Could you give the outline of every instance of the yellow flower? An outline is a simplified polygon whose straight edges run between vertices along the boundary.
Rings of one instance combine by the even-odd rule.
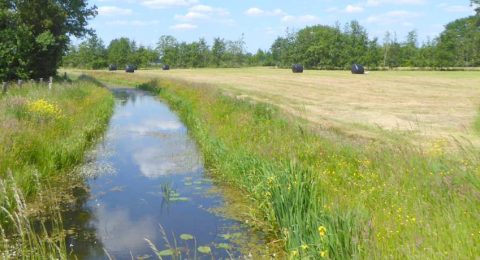
[[[294,256],[298,256],[298,251],[297,250],[293,250],[292,252],[291,250],[291,255]]]
[[[321,257],[324,258],[328,256],[328,250],[323,250],[325,251],[321,251],[320,254]]]
[[[42,99],[37,100],[32,102],[28,102],[27,107],[28,111],[32,114],[42,117],[53,118],[58,118],[62,117],[62,111],[54,104],[50,103],[47,101],[43,99]]]
[[[318,231],[321,237],[324,237],[326,235],[327,231],[326,227],[322,226],[321,225],[318,229]]]
[[[301,245],[302,250],[307,250],[309,248],[308,245],[304,244]]]

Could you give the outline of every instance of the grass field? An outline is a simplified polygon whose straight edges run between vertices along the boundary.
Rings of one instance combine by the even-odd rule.
[[[480,203],[480,161],[477,148],[471,147],[446,151],[442,139],[451,137],[475,139],[477,105],[475,99],[477,74],[462,72],[447,73],[425,72],[382,72],[355,77],[345,72],[308,72],[303,75],[288,75],[286,70],[241,69],[233,70],[140,71],[134,74],[99,72],[87,72],[103,81],[123,85],[137,86],[158,93],[181,117],[200,146],[208,169],[220,180],[232,183],[246,193],[252,201],[253,212],[243,212],[248,219],[275,234],[272,243],[282,243],[289,258],[375,259],[379,258],[402,259],[471,259],[480,255]],[[402,104],[405,111],[397,110],[407,116],[421,107],[430,107],[428,118],[435,118],[437,123],[419,134],[402,134],[403,130],[397,126],[394,131],[376,130],[372,123],[359,122],[354,124],[345,119],[351,115],[335,107],[328,108],[342,120],[333,116],[317,121],[298,120],[289,116],[313,113],[289,103],[295,91],[274,91],[272,85],[305,90],[310,83],[310,91],[298,92],[305,98],[315,95],[327,102],[327,94],[319,94],[329,87],[331,96],[343,96],[344,102],[334,104],[345,109],[356,110],[345,101],[363,100],[369,96],[369,107],[364,116],[380,107],[384,114],[393,114],[395,104]],[[379,84],[370,91],[349,85],[368,86],[374,78],[396,90],[396,96],[386,93],[387,99],[374,91],[383,87]],[[425,149],[420,145],[412,145],[405,141],[433,140],[431,149]],[[342,138],[346,134],[352,137],[375,138],[384,142],[358,142],[353,138]],[[339,124],[334,128],[326,128],[319,132],[317,125],[310,122],[321,124]],[[277,104],[280,108],[259,102],[253,103],[245,96]],[[349,89],[336,94],[335,83]],[[454,116],[463,120],[465,126],[457,125]],[[264,89],[277,93],[270,98]],[[443,120],[438,114],[449,116],[450,120]],[[354,96],[350,91],[366,94]],[[422,128],[422,123],[417,121],[416,126]],[[151,81],[155,76],[161,80]]]
[[[61,206],[67,205],[75,187],[83,183],[83,178],[72,174],[73,168],[82,163],[85,153],[103,132],[113,111],[113,97],[109,91],[91,82],[79,80],[73,83],[55,84],[50,91],[46,84],[25,84],[21,87],[13,85],[7,92],[0,95],[0,259],[68,259],[66,242],[61,217]]]
[[[454,139],[461,140],[465,139],[479,146],[480,142],[474,129],[475,121],[480,105],[480,73],[475,71],[467,72],[420,72],[396,71],[388,72],[382,71],[356,76],[344,71],[307,71],[303,74],[293,74],[289,70],[266,68],[247,68],[243,69],[204,69],[163,71],[159,70],[140,70],[134,74],[151,78],[159,77],[186,81],[191,83],[212,85],[240,97],[248,97],[256,100],[273,104],[295,115],[305,118],[323,128],[339,131],[349,136],[379,139],[387,138],[392,132],[415,142],[430,143],[445,139],[450,142]]]

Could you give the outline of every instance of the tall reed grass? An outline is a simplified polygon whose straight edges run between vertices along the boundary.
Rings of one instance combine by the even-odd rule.
[[[4,259],[16,258],[31,259],[67,259],[67,248],[65,244],[65,234],[61,217],[61,207],[65,195],[72,191],[70,187],[74,178],[71,173],[74,167],[81,162],[86,151],[103,132],[113,111],[113,98],[107,89],[100,88],[93,83],[81,80],[72,84],[54,84],[52,91],[46,85],[28,84],[18,87],[11,87],[7,93],[0,95],[0,200],[0,250]]]
[[[150,81],[138,87],[156,93],[178,113],[196,139],[204,155],[205,164],[218,179],[231,183],[242,189],[252,202],[252,207],[259,208],[261,213],[252,217],[254,221],[283,241],[286,253],[290,258],[333,259],[367,258],[424,259],[473,259],[480,254],[480,161],[477,148],[472,147],[459,147],[455,151],[447,150],[444,142],[440,140],[430,147],[407,145],[400,141],[384,142],[354,142],[341,136],[325,137],[321,135],[307,123],[290,117],[273,106],[238,98],[221,93],[217,88],[167,80]],[[99,79],[108,80],[116,76],[96,73]]]

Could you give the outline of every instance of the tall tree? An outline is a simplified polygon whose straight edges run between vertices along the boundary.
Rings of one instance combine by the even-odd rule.
[[[473,16],[456,20],[446,25],[445,29],[441,34],[438,40],[437,51],[438,66],[457,66],[461,67],[466,66],[476,66],[480,65],[480,29],[476,24],[477,18]]]
[[[215,38],[213,44],[211,52],[212,52],[212,61],[214,66],[219,67],[221,66],[223,60],[226,52],[226,44],[224,39],[220,38]]]
[[[83,37],[93,31],[86,28],[88,20],[97,14],[95,6],[89,8],[86,0],[77,0],[73,1],[63,0],[2,0],[0,4],[0,59],[8,69],[0,69],[0,78],[5,79],[35,77],[46,77],[54,75],[68,46],[70,36]]]
[[[107,52],[105,47],[103,41],[94,35],[79,45],[77,53],[78,61],[80,67],[91,69],[97,69],[104,68],[108,65],[107,62]]]
[[[169,64],[169,65],[173,66],[177,64],[177,60],[179,53],[179,46],[178,42],[175,37],[168,35],[165,35],[161,36],[157,44],[156,50],[158,51],[160,56],[160,60],[165,64]]]
[[[116,39],[112,40],[108,47],[108,61],[110,64],[114,64],[118,66],[123,67],[134,62],[133,60],[134,42],[131,42],[128,38],[124,38]]]
[[[417,56],[418,52],[418,36],[416,31],[410,31],[407,36],[406,42],[402,44],[401,51],[401,66],[408,67],[417,66],[419,61]]]

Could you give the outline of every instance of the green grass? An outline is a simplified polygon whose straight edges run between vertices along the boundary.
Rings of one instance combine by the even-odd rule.
[[[348,138],[325,138],[303,121],[289,117],[273,106],[247,100],[239,100],[224,94],[212,87],[170,80],[149,81],[145,79],[140,88],[157,93],[180,115],[202,150],[206,166],[220,180],[231,183],[243,190],[259,213],[251,216],[252,222],[274,235],[273,240],[282,239],[287,256],[294,258],[366,258],[471,259],[480,255],[480,173],[480,159],[475,148],[461,147],[453,153],[445,151],[445,143],[437,142],[430,148],[405,144],[400,141],[351,143]],[[114,80],[128,85],[127,80],[111,75],[98,76],[103,80]],[[142,77],[137,77],[136,82],[141,81]]]
[[[473,127],[475,132],[477,133],[475,134],[480,134],[480,109],[475,119]]]
[[[72,183],[77,177],[72,174],[74,167],[81,163],[87,150],[103,132],[113,111],[113,98],[109,91],[87,81],[80,80],[70,84],[54,84],[53,89],[49,91],[46,85],[25,85],[21,88],[12,86],[6,94],[0,95],[0,176],[2,193],[0,191],[0,250],[5,258],[20,256],[27,259],[66,258],[66,248],[64,242],[64,235],[60,213],[60,203],[71,190]]]

